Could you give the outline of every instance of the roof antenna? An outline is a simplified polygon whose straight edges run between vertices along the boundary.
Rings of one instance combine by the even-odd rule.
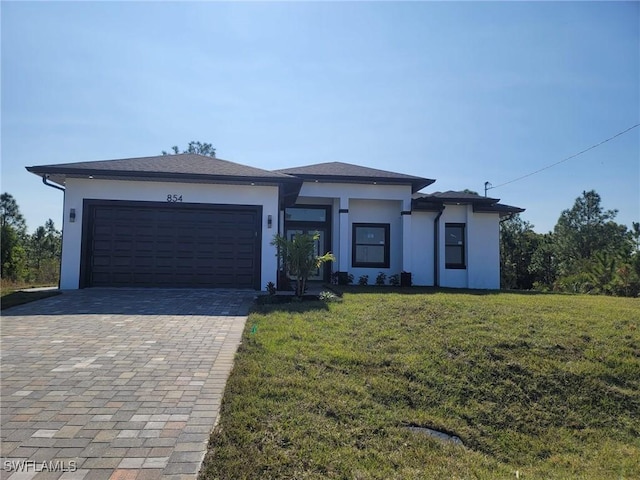
[[[492,188],[492,184],[488,181],[487,180],[484,184],[484,196],[487,197],[487,191]]]

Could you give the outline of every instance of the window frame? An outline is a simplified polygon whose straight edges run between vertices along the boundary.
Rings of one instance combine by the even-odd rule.
[[[466,223],[445,223],[445,236],[444,240],[445,262],[445,269],[467,269],[466,259],[467,261],[466,248],[467,244],[466,229]],[[454,227],[462,229],[462,244],[451,244],[447,243],[448,236],[447,233],[447,228]],[[460,249],[461,253],[461,263],[449,263],[446,261],[447,257],[447,251],[448,247],[455,247]]]
[[[357,268],[390,268],[390,223],[352,223],[352,267]],[[358,246],[380,246],[379,242],[378,244],[357,243],[357,228],[380,228],[384,229],[384,235],[385,241],[384,246],[384,258],[383,262],[358,262],[356,253]]]
[[[284,220],[286,224],[305,225],[314,224],[321,225],[325,225],[330,223],[330,206],[322,205],[309,205],[305,204],[297,205],[298,204],[292,206],[284,208]],[[291,219],[287,218],[287,210],[307,210],[324,211],[324,220],[319,220],[313,219],[309,220],[305,219]]]

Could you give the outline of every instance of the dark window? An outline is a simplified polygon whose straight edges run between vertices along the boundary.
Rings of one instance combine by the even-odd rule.
[[[285,209],[285,219],[288,221],[297,221],[320,222],[327,222],[327,212],[325,207],[317,208],[311,208],[291,207]]]
[[[388,268],[390,263],[389,254],[390,250],[389,246],[390,228],[390,224],[372,224],[354,223],[352,235],[352,266],[357,267]]]
[[[465,224],[447,223],[445,226],[445,267],[449,269],[466,269],[465,250]]]

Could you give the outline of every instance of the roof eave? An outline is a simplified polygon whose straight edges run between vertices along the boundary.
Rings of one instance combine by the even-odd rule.
[[[413,181],[412,184],[412,194],[415,193],[432,184],[435,183],[436,179],[420,179],[420,181]]]
[[[498,213],[501,218],[505,216],[524,212],[525,209],[495,202],[490,204],[486,202],[475,202],[468,199],[457,199],[461,202],[452,201],[452,199],[442,199],[432,196],[424,196],[412,199],[412,210],[421,211],[441,211],[448,205],[472,205],[473,213]]]
[[[521,213],[526,209],[522,208],[509,205],[496,203],[496,204],[488,206],[484,205],[480,205],[474,206],[474,213],[498,213],[501,219],[503,217]]]
[[[297,174],[289,173],[290,176],[299,178],[307,182],[320,183],[351,183],[362,184],[385,185],[412,185],[412,194],[436,182],[432,179],[414,178],[416,179],[409,178],[405,179],[401,178],[385,177],[369,177],[342,175],[328,175],[306,174]]]
[[[30,172],[40,176],[46,176],[56,183],[63,185],[66,178],[82,178],[137,181],[160,181],[198,183],[224,183],[243,184],[252,183],[264,185],[277,185],[285,183],[302,184],[302,181],[294,177],[286,175],[278,176],[258,176],[221,175],[157,172],[108,171],[96,169],[78,169],[41,166],[25,167]]]
[[[424,194],[420,195],[414,195],[413,199],[423,199],[427,200],[432,199],[446,203],[453,204],[488,204],[490,205],[498,203],[500,199],[488,197],[474,197],[476,198],[462,197],[446,196],[434,194]]]

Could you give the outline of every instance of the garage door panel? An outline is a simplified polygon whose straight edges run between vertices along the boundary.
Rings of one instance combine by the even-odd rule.
[[[231,256],[235,256],[235,250],[233,246],[227,245],[220,245],[213,252],[215,257],[221,259],[229,258]]]
[[[173,264],[174,262],[173,258],[156,257],[156,272],[158,273],[162,272],[162,269],[169,268],[173,268]]]
[[[96,273],[94,277],[94,281],[98,284],[107,284],[111,279],[110,275],[105,273]]]
[[[122,223],[125,221],[122,219],[118,219],[118,223],[114,223],[112,227],[112,235],[118,236],[131,237],[133,236],[132,228],[133,228],[135,224],[133,219],[128,222],[130,223]]]
[[[153,277],[153,283],[160,285],[170,285],[173,281],[173,274],[170,272],[163,273],[158,271]],[[139,279],[143,278],[149,280],[149,277],[146,275],[140,275]]]
[[[98,224],[96,227],[96,234],[101,235],[109,235],[111,234],[112,226],[110,225],[106,225]]]
[[[236,224],[238,219],[242,217],[242,214],[238,213],[239,214],[235,214],[232,212],[223,212],[216,218],[216,222],[222,225],[232,225]]]
[[[251,268],[254,266],[254,262],[250,259],[239,259],[238,262],[240,267],[243,268]]]
[[[123,251],[128,252],[132,249],[133,245],[133,238],[130,240],[116,240],[111,243],[112,246],[114,251]]]
[[[110,258],[110,265],[114,267],[115,268],[120,268],[125,267],[129,268],[133,266],[133,259],[130,257],[115,256]]]
[[[219,278],[219,282],[220,286],[224,288],[228,288],[234,285],[236,281],[235,277],[232,276],[222,275]]]
[[[145,225],[140,224],[136,224],[133,230],[133,235],[137,238],[144,238],[153,239],[155,236],[155,229],[153,224]]]
[[[219,258],[216,263],[216,267],[224,269],[232,269],[236,263],[240,261],[240,260],[229,259],[225,258]]]
[[[238,237],[232,233],[230,232],[220,232],[214,237],[217,244],[222,245],[234,245],[237,243]]]
[[[108,240],[95,240],[93,243],[93,250],[96,252],[101,251],[109,252],[111,249],[112,242]]]
[[[123,272],[118,270],[114,270],[112,274],[111,276],[112,276],[114,282],[123,284],[127,284],[131,283],[132,279],[132,272]]]
[[[162,257],[164,255],[168,256],[172,256],[172,252],[174,251],[174,246],[173,242],[169,242],[165,241],[163,242],[157,242],[156,245],[156,250],[155,250],[158,257]]]
[[[193,283],[193,274],[190,272],[177,272],[174,277],[177,286],[184,285],[189,285]]]
[[[102,209],[100,210],[95,212],[94,215],[96,219],[102,220],[117,219],[118,217],[118,212],[117,212],[113,210],[106,209]]]
[[[110,257],[102,256],[95,256],[93,260],[93,265],[95,266],[102,267],[106,267],[110,265],[111,263],[111,259]]]
[[[146,248],[141,247],[139,246],[135,246],[137,247],[133,250],[134,256],[133,254],[133,258],[143,258],[150,257],[155,258],[155,251],[152,247]]]
[[[252,276],[248,275],[238,275],[235,281],[242,285],[246,288],[250,288],[250,287],[252,280]]]
[[[143,257],[139,256],[134,259],[132,266],[130,261],[128,265],[135,267],[144,267],[151,268],[153,267],[155,263],[155,259],[152,257]]]
[[[195,246],[195,250],[199,255],[204,256],[213,256],[217,249],[217,245],[212,241],[198,241]]]

